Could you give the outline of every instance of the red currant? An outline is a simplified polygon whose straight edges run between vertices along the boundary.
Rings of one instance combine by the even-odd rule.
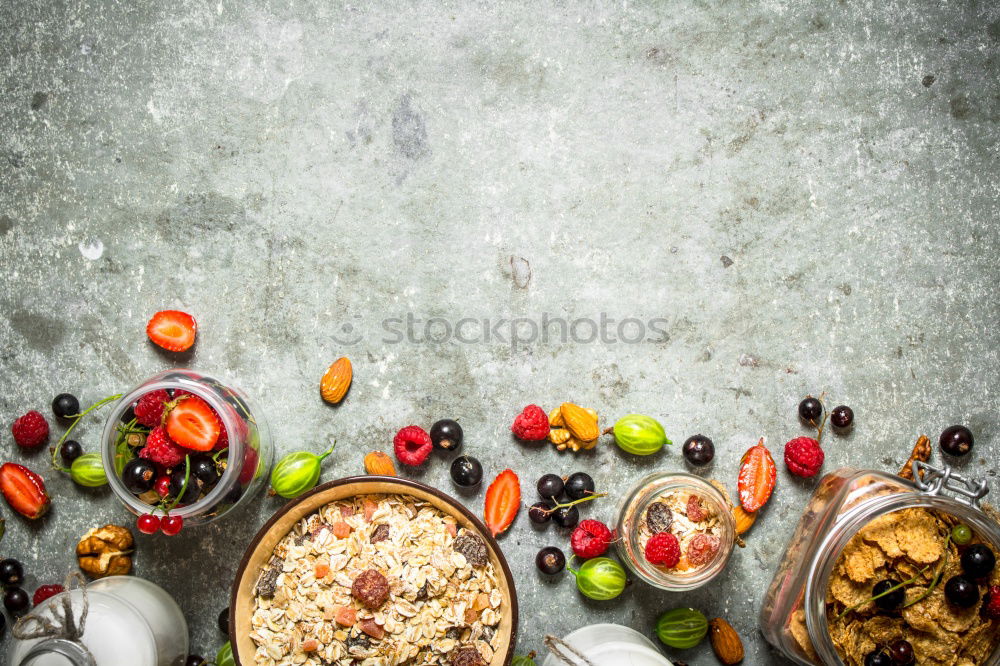
[[[161,529],[164,534],[170,536],[178,534],[181,530],[183,526],[183,518],[179,516],[174,515],[172,516],[167,516],[162,522]]]
[[[144,514],[137,519],[137,527],[139,531],[145,534],[153,534],[159,530],[161,526],[161,521],[159,517],[151,514]]]
[[[154,488],[157,494],[161,497],[166,497],[170,491],[170,476],[165,474],[157,478],[154,485]]]

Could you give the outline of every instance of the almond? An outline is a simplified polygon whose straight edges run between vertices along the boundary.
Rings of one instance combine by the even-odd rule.
[[[371,475],[397,476],[392,459],[386,454],[379,451],[375,451],[366,455],[364,459],[364,466],[367,473]]]
[[[560,408],[562,419],[566,426],[570,431],[574,438],[583,442],[589,442],[597,439],[600,435],[596,413],[592,413],[577,405],[568,402],[562,404]]]
[[[731,666],[742,661],[744,657],[744,649],[740,637],[728,622],[722,618],[713,618],[709,624],[709,629],[711,645],[719,661],[727,666]]]
[[[320,390],[322,398],[329,403],[337,404],[344,398],[351,384],[353,375],[351,362],[347,357],[341,357],[331,365],[321,379]]]
[[[734,506],[732,509],[733,516],[735,520],[736,530],[736,535],[742,535],[749,531],[755,522],[757,517],[757,512],[751,513],[746,511],[740,506]]]

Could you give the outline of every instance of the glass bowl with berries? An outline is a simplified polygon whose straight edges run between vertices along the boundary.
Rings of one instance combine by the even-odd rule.
[[[261,413],[245,395],[230,383],[192,370],[174,369],[155,375],[124,395],[115,405],[105,425],[102,443],[102,459],[112,490],[132,513],[138,516],[137,527],[141,532],[174,535],[185,527],[207,523],[224,515],[256,494],[264,485],[273,457],[273,449],[267,425]]]
[[[720,490],[700,477],[686,473],[653,473],[639,481],[625,496],[619,509],[617,548],[622,559],[639,578],[658,588],[673,591],[691,590],[707,583],[725,568],[735,545],[736,529],[728,499]]]

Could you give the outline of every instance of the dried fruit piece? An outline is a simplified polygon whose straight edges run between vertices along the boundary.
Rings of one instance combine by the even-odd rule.
[[[15,463],[5,463],[0,468],[0,491],[10,506],[23,516],[31,520],[38,519],[46,513],[50,506],[50,500],[43,481],[39,475],[25,467]]]
[[[709,623],[709,634],[712,647],[719,661],[727,666],[731,666],[742,661],[744,657],[744,649],[740,637],[728,622],[721,618],[714,618]]]
[[[510,469],[506,469],[498,475],[488,488],[485,501],[485,522],[494,537],[506,530],[512,523],[520,507],[521,494],[518,476]]]
[[[757,517],[757,513],[748,512],[740,506],[733,506],[732,512],[735,522],[737,535],[742,535],[749,531],[755,522]]]
[[[486,565],[489,559],[488,550],[484,541],[476,535],[467,530],[463,530],[462,534],[457,537],[452,544],[452,548],[457,552],[461,553],[472,566],[480,567]]]
[[[390,529],[389,525],[383,523],[376,526],[370,537],[370,543],[374,544],[388,539],[390,534]]]
[[[388,583],[384,575],[375,569],[369,569],[362,572],[354,581],[352,585],[352,596],[369,609],[375,610],[382,606],[389,597],[389,588]]]
[[[364,459],[364,466],[367,473],[371,475],[396,476],[396,471],[391,459],[388,455],[380,451],[375,451],[366,455]]]
[[[700,523],[708,517],[708,513],[702,505],[700,497],[694,494],[691,494],[688,499],[686,506],[686,516],[692,523]]]
[[[352,365],[348,357],[341,357],[331,365],[321,379],[320,386],[321,397],[328,403],[337,404],[344,398],[351,384],[353,375]]]
[[[721,542],[718,536],[706,534],[697,534],[689,543],[687,547],[686,554],[689,563],[695,566],[701,566],[713,560],[719,551]]]
[[[767,502],[773,491],[776,481],[776,466],[769,450],[765,447],[761,438],[758,444],[750,448],[743,456],[738,479],[738,492],[741,505],[747,512],[756,512]]]
[[[653,534],[670,531],[669,530],[673,522],[673,515],[671,510],[665,502],[654,502],[648,507],[646,515],[646,523],[650,530]]]
[[[375,620],[371,618],[366,618],[359,621],[358,624],[359,628],[367,635],[377,640],[381,640],[385,636],[385,631],[383,627],[375,622]]]
[[[587,412],[584,408],[572,403],[567,402],[560,405],[560,411],[564,422],[571,433],[576,439],[586,442],[598,439],[600,433],[597,418]]]
[[[479,652],[475,647],[465,646],[467,647],[461,647],[453,651],[450,662],[451,666],[487,666],[487,663]]]

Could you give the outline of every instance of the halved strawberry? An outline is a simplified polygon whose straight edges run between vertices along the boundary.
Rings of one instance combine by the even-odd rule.
[[[484,511],[486,524],[494,537],[506,530],[512,523],[520,507],[521,495],[519,480],[516,474],[510,469],[505,469],[490,485],[486,494]]]
[[[776,466],[770,452],[763,444],[763,437],[757,445],[750,448],[743,456],[738,478],[738,488],[740,503],[745,511],[752,513],[760,509],[769,499],[775,486],[776,478]]]
[[[155,313],[147,325],[146,332],[151,341],[165,350],[175,352],[182,352],[188,350],[195,342],[197,326],[195,319],[185,312],[173,310],[166,310]]]
[[[215,445],[219,437],[221,429],[221,422],[217,415],[205,401],[196,395],[187,395],[182,398],[170,409],[165,422],[167,432],[172,440],[183,447],[198,451],[211,451]]]
[[[48,511],[50,504],[50,500],[41,477],[32,471],[21,465],[13,463],[5,463],[0,468],[0,491],[11,507],[19,513],[29,519],[38,519]]]

